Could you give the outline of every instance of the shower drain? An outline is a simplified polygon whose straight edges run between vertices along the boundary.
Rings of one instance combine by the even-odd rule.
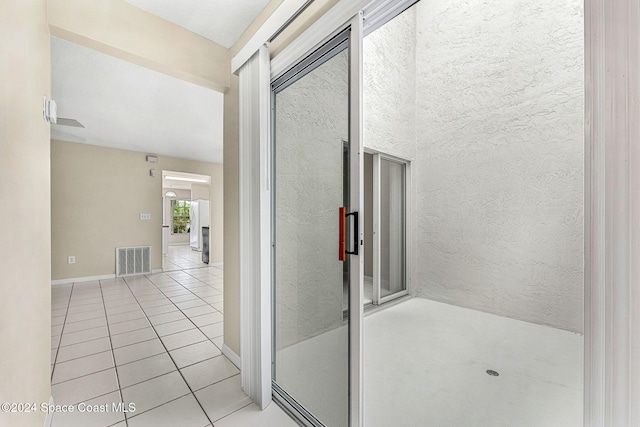
[[[497,371],[491,370],[487,370],[486,373],[491,376],[499,376],[499,373]]]

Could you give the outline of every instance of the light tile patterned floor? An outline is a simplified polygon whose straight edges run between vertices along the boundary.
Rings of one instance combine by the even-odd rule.
[[[53,418],[53,427],[164,426],[206,427],[244,408],[262,414],[241,390],[239,370],[221,353],[223,329],[222,303],[223,299],[222,266],[209,267],[199,262],[200,253],[190,251],[188,246],[172,247],[164,262],[172,271],[151,275],[54,286],[52,290],[52,393],[56,404],[108,404],[109,412],[92,412],[56,413]],[[126,413],[112,409],[111,403],[135,403],[135,411]],[[265,422],[274,417],[272,410],[264,413]],[[285,422],[293,422],[281,412],[275,417],[285,416]]]

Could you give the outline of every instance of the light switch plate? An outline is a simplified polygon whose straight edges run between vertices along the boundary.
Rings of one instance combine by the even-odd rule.
[[[151,214],[149,213],[140,213],[140,220],[150,220],[151,218]]]

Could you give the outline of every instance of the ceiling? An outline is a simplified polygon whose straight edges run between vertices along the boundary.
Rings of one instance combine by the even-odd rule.
[[[231,47],[251,23],[266,6],[270,0],[139,0],[124,0],[131,4],[207,38],[227,48]]]
[[[63,40],[51,37],[52,65],[52,97],[57,103],[58,117],[76,119],[84,125],[85,129],[58,125],[51,125],[51,138],[189,159],[222,163],[223,107],[223,94],[110,56]]]
[[[57,38],[51,37],[52,76],[52,97],[57,103],[58,117],[78,120],[85,128],[51,125],[51,138],[65,141],[84,143],[147,153],[222,164],[223,128],[223,94]],[[226,47],[230,47],[264,8],[270,0],[125,0],[131,4],[201,35]]]

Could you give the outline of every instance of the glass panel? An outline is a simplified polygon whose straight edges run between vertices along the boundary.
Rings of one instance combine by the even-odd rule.
[[[380,191],[379,195],[380,211],[380,222],[379,226],[380,238],[380,298],[402,291],[406,289],[405,270],[405,165],[385,159],[380,159]]]
[[[348,426],[348,325],[343,312],[343,288],[348,279],[346,267],[338,259],[338,208],[347,205],[345,198],[344,141],[348,139],[349,75],[348,50],[343,50],[275,95],[275,282],[274,312],[275,318],[275,366],[274,379],[277,385],[325,426]]]

